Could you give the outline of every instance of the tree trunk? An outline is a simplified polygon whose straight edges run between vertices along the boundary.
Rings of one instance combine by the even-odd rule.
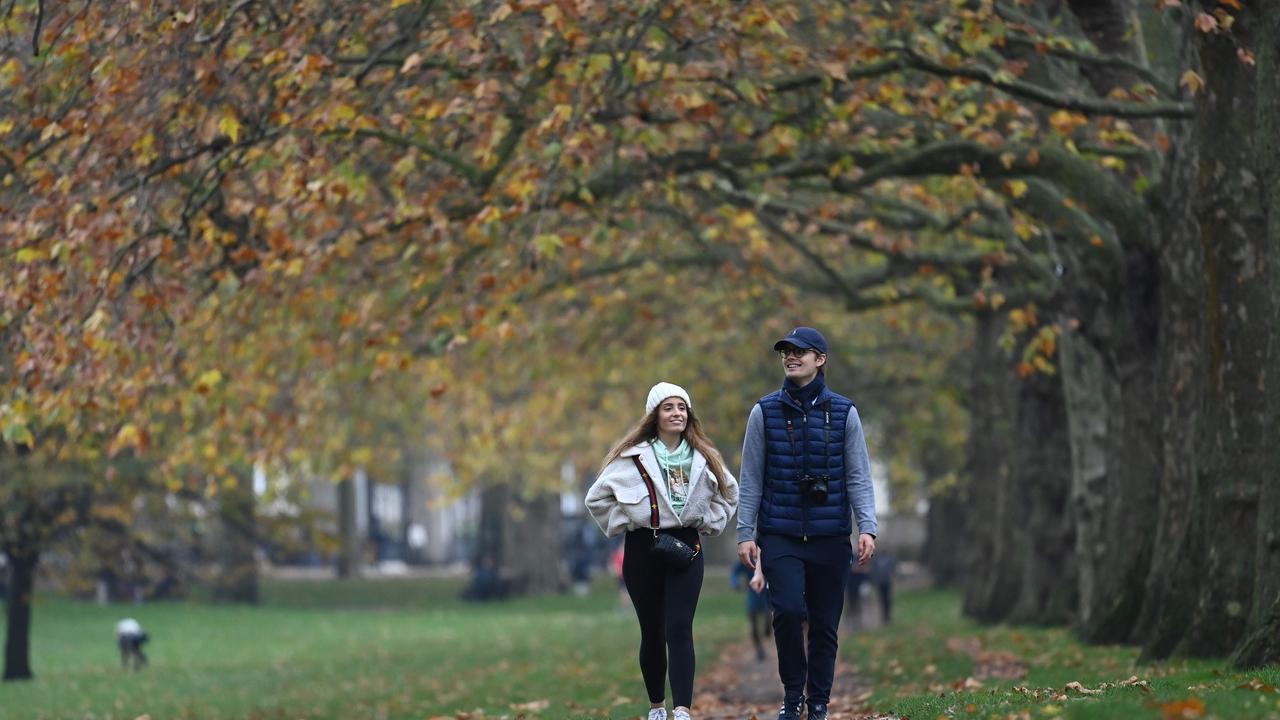
[[[1158,427],[1149,407],[1156,394],[1156,347],[1158,340],[1158,271],[1154,259],[1135,246],[1126,253],[1122,294],[1115,298],[1104,292],[1076,290],[1063,329],[1060,355],[1070,418],[1073,477],[1072,506],[1076,515],[1076,553],[1079,564],[1079,608],[1076,631],[1089,642],[1115,643],[1128,641],[1141,606],[1145,576],[1150,564],[1156,517],[1150,511],[1157,501],[1160,462]],[[1082,316],[1083,333],[1071,327]],[[1095,302],[1084,299],[1093,294]]]
[[[1024,379],[1019,388],[1017,466],[1014,474],[1016,483],[1023,490],[1027,510],[1020,535],[1024,550],[1020,591],[1009,617],[1014,621],[1047,624],[1062,624],[1070,621],[1076,602],[1076,563],[1073,556],[1074,531],[1069,502],[1072,479],[1066,410],[1061,378],[1040,375]]]
[[[930,497],[926,523],[926,536],[923,550],[924,562],[929,571],[933,583],[938,586],[954,586],[962,582],[965,576],[963,562],[966,515],[969,510],[968,494],[963,488],[950,487]]]
[[[1200,351],[1203,323],[1199,271],[1202,253],[1188,208],[1168,208],[1173,215],[1162,257],[1161,330],[1158,348],[1160,383],[1165,390],[1156,396],[1156,415],[1161,418],[1162,458],[1156,528],[1152,560],[1145,581],[1142,608],[1131,639],[1142,644],[1144,659],[1163,659],[1172,653],[1190,623],[1197,591],[1204,578],[1198,571],[1198,520],[1194,504],[1197,493],[1201,451],[1197,445],[1203,420],[1203,395],[1201,391],[1203,359]]]
[[[1244,636],[1253,600],[1259,493],[1264,468],[1265,418],[1265,381],[1269,336],[1265,329],[1271,314],[1269,278],[1265,277],[1266,224],[1253,144],[1256,127],[1253,71],[1237,58],[1236,41],[1253,46],[1254,12],[1242,11],[1232,29],[1233,38],[1197,33],[1202,73],[1207,83],[1196,105],[1201,157],[1197,194],[1201,241],[1204,245],[1206,412],[1202,446],[1209,458],[1202,467],[1198,509],[1204,519],[1200,548],[1207,553],[1197,608],[1183,648],[1192,655],[1217,656],[1227,655]]]
[[[359,578],[362,566],[362,546],[357,515],[358,504],[356,494],[357,490],[355,480],[348,478],[339,482],[337,486],[337,511],[339,546],[336,564],[336,574],[338,578]]]
[[[559,495],[553,492],[541,492],[531,496],[515,492],[516,501],[509,509],[506,527],[504,560],[502,564],[503,576],[511,582],[513,591],[522,595],[545,595],[561,591],[567,585],[563,568]]]
[[[1280,664],[1280,599],[1276,599],[1270,605],[1268,610],[1232,655],[1232,663],[1241,668],[1252,668]]]
[[[1258,531],[1252,617],[1248,635],[1234,653],[1233,662],[1243,668],[1280,663],[1280,481],[1280,443],[1273,440],[1280,437],[1280,378],[1274,370],[1280,365],[1280,303],[1273,300],[1280,292],[1280,4],[1266,3],[1260,6],[1260,21],[1257,36],[1257,121],[1256,152],[1267,214],[1267,225],[1264,267],[1268,273],[1273,304],[1270,328],[1269,358],[1263,367],[1272,371],[1266,379],[1267,426],[1271,429],[1264,435],[1273,439],[1267,446],[1258,512]]]
[[[1016,600],[1021,578],[1021,548],[1015,535],[1018,531],[1022,509],[1012,471],[1013,411],[1012,389],[1018,382],[996,342],[1003,328],[1001,316],[983,312],[976,317],[970,397],[970,433],[965,474],[970,502],[964,538],[965,575],[964,613],[981,621],[997,621],[1005,618]]]
[[[1148,660],[1166,658],[1180,642],[1190,622],[1197,590],[1203,581],[1196,558],[1203,554],[1198,542],[1198,515],[1194,512],[1202,454],[1199,444],[1203,413],[1203,292],[1202,283],[1203,249],[1198,239],[1198,223],[1192,197],[1200,162],[1196,128],[1188,123],[1177,130],[1161,185],[1167,191],[1155,199],[1154,215],[1162,241],[1157,246],[1160,279],[1157,366],[1159,390],[1154,396],[1156,417],[1160,418],[1161,455],[1159,489],[1152,560],[1145,579],[1142,608],[1130,640],[1143,644],[1143,657]],[[1187,56],[1184,66],[1195,61]]]
[[[10,574],[8,587],[6,640],[5,649],[4,681],[29,680],[34,677],[30,660],[30,639],[32,624],[32,602],[34,594],[35,572],[39,557],[38,552],[30,548],[11,549],[6,551]]]
[[[221,602],[257,604],[259,600],[258,571],[255,550],[256,541],[255,498],[251,483],[240,483],[232,488],[224,489],[219,499],[219,515],[221,522],[221,534],[218,553],[219,564],[213,587],[213,598]]]
[[[1075,529],[1074,535],[1078,588],[1077,620],[1082,626],[1093,622],[1103,597],[1099,577],[1107,560],[1105,549],[1100,540],[1104,535],[1107,494],[1107,474],[1111,463],[1107,452],[1108,410],[1118,391],[1101,352],[1094,348],[1086,336],[1065,321],[1060,339],[1059,352],[1068,418],[1072,475],[1071,506]]]

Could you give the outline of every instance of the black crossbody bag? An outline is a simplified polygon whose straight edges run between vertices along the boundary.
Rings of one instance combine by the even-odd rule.
[[[654,540],[650,553],[657,559],[673,569],[685,569],[691,565],[701,551],[700,539],[693,548],[673,535],[658,532],[660,523],[655,487],[639,456],[633,456],[633,460],[647,488],[649,494],[651,513],[650,524],[654,534]]]

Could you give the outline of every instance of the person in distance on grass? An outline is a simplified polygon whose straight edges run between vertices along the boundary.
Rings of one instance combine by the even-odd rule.
[[[625,533],[622,575],[642,630],[638,661],[651,707],[647,720],[666,720],[665,687],[669,673],[675,720],[690,720],[695,664],[692,623],[703,580],[704,564],[698,536],[720,534],[737,508],[737,480],[728,472],[721,455],[703,432],[687,392],[677,385],[660,381],[648,393],[644,417],[611,449],[586,497],[586,506],[601,529],[610,537]],[[698,551],[686,567],[673,567],[651,552],[660,534],[672,536]]]
[[[135,671],[147,664],[147,659],[141,647],[149,640],[148,636],[138,621],[132,618],[125,618],[118,622],[116,626],[117,644],[121,654],[121,664],[124,669],[128,669],[131,661]]]
[[[752,569],[761,564],[769,586],[780,681],[784,687],[784,701],[778,720],[800,720],[807,692],[808,720],[827,720],[838,645],[838,629],[852,556],[851,535],[857,531],[857,562],[864,566],[874,554],[877,525],[869,461],[859,415],[851,400],[828,389],[825,376],[828,346],[825,337],[813,327],[798,327],[773,345],[785,368],[782,388],[760,399],[750,413],[744,439],[741,470],[742,496],[737,528],[739,558]]]
[[[741,589],[745,584],[746,590],[746,609],[752,642],[758,660],[765,659],[764,638],[771,635],[769,602],[767,586],[761,567],[758,563],[754,571],[743,563],[737,562],[731,574],[731,584],[734,589]]]

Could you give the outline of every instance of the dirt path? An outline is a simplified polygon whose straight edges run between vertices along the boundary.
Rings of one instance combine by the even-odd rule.
[[[698,673],[698,694],[694,701],[695,717],[701,720],[774,720],[781,704],[782,692],[771,638],[767,643],[765,659],[759,661],[750,642],[736,644],[726,649],[708,671]],[[831,720],[862,720],[887,717],[875,715],[865,704],[870,694],[865,681],[844,663],[838,663],[831,701]]]

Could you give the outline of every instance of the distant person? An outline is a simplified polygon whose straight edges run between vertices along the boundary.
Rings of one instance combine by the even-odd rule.
[[[462,600],[481,602],[505,598],[506,589],[499,576],[495,561],[486,554],[479,561],[474,571],[470,585],[462,593]]]
[[[590,593],[591,561],[590,547],[580,546],[571,551],[570,572],[573,594],[578,597],[587,597]]]
[[[746,589],[746,610],[751,636],[757,660],[765,659],[764,638],[771,636],[771,616],[767,585],[763,573],[762,567],[758,562],[754,571],[738,561],[731,574],[731,581],[733,589]]]
[[[647,720],[666,720],[665,696],[668,668],[676,720],[690,720],[695,664],[692,623],[705,571],[699,536],[721,534],[734,512],[738,496],[736,480],[728,471],[719,452],[704,434],[685,389],[663,381],[650,388],[643,417],[606,455],[600,474],[587,493],[586,504],[597,524],[610,537],[625,533],[622,575],[641,628],[639,664],[651,707]],[[657,543],[671,544],[670,537],[682,542],[693,555],[681,568],[652,553]]]
[[[884,625],[890,625],[892,618],[892,583],[896,561],[894,557],[887,553],[879,553],[872,558],[867,579],[878,592],[880,603],[882,621]]]
[[[121,656],[122,667],[127,670],[132,662],[135,671],[147,664],[147,658],[142,648],[150,639],[138,621],[132,618],[126,618],[119,621],[116,626],[116,637]]]

